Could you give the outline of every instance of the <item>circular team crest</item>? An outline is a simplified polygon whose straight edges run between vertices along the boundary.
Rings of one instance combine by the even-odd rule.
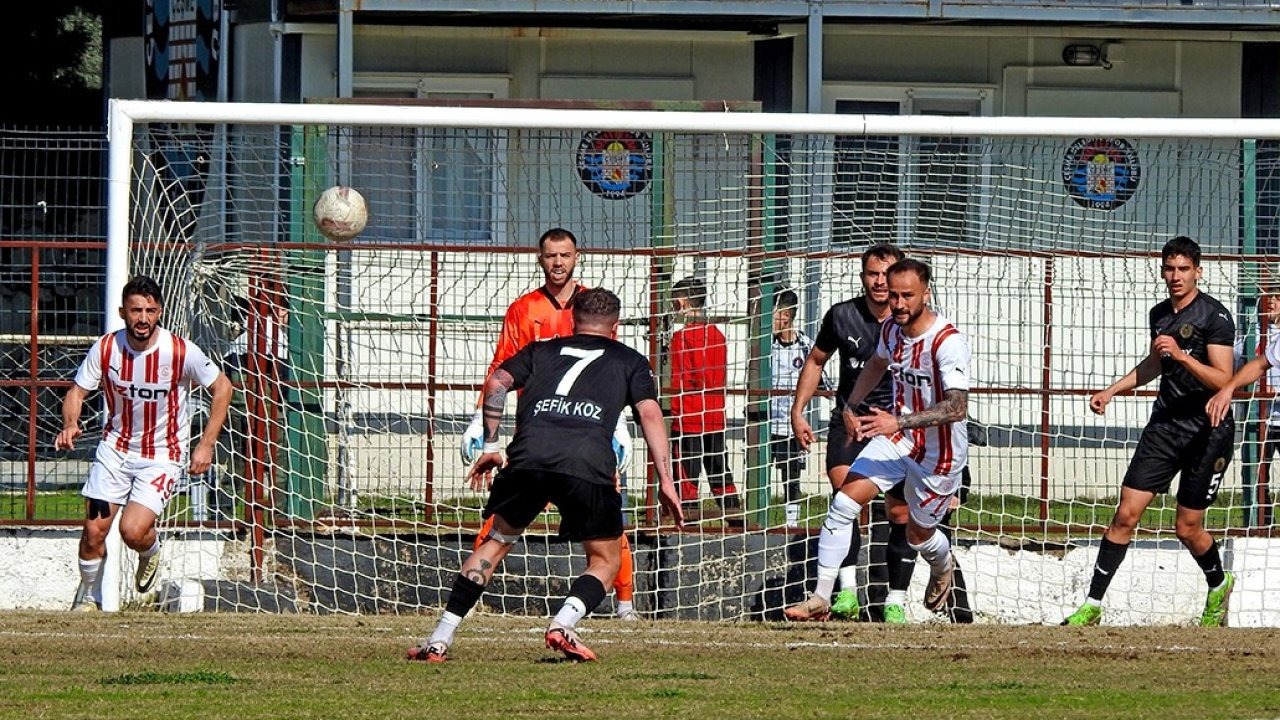
[[[1194,329],[1192,325],[1188,324],[1183,324],[1179,329],[1179,335],[1184,339],[1190,339],[1194,333]]]
[[[652,141],[648,134],[623,131],[591,131],[584,134],[576,154],[576,166],[580,179],[592,193],[609,200],[626,199],[642,192],[650,182],[652,171]]]
[[[1135,194],[1141,180],[1141,170],[1138,155],[1133,146],[1123,139],[1109,138],[1081,138],[1072,143],[1063,157],[1062,177],[1068,193],[1077,204],[1089,209],[1113,210],[1121,206]]]

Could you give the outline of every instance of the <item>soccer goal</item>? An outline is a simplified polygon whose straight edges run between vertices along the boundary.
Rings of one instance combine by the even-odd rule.
[[[153,274],[168,294],[167,322],[221,361],[238,389],[214,471],[189,480],[164,519],[166,594],[198,593],[200,607],[311,612],[416,612],[438,607],[477,531],[483,496],[467,489],[457,441],[473,410],[507,304],[543,282],[533,252],[543,230],[565,226],[580,238],[579,280],[615,291],[624,301],[620,340],[648,356],[668,402],[672,284],[693,276],[708,286],[707,317],[727,336],[727,450],[740,507],[725,509],[697,477],[699,516],[681,533],[657,513],[652,474],[641,439],[622,478],[636,570],[636,608],[657,618],[775,619],[813,585],[816,536],[830,496],[822,441],[806,456],[799,499],[788,497],[771,451],[770,400],[790,393],[776,385],[771,364],[774,299],[787,288],[798,296],[797,327],[812,339],[828,306],[860,294],[860,254],[874,243],[893,242],[934,268],[934,305],[968,335],[973,351],[971,409],[985,439],[971,451],[972,486],[950,521],[972,612],[982,621],[1055,624],[1083,598],[1097,547],[1152,401],[1155,384],[1113,402],[1104,417],[1088,412],[1088,397],[1131,369],[1148,349],[1147,310],[1165,297],[1158,250],[1173,235],[1190,235],[1205,249],[1202,288],[1234,310],[1241,356],[1255,352],[1261,336],[1257,300],[1280,280],[1271,273],[1280,237],[1280,123],[1264,121],[926,117],[643,111],[334,103],[282,105],[112,102],[107,308],[131,274]],[[1271,387],[1262,387],[1237,404],[1241,440],[1206,522],[1238,578],[1231,623],[1280,626],[1280,559],[1265,446]],[[1199,615],[1205,580],[1173,533],[1173,499],[1156,499],[1108,595],[1108,623],[1187,623]],[[558,601],[583,563],[580,551],[556,540],[552,510],[523,537],[481,602],[496,612],[541,614]],[[325,238],[310,221],[313,201],[334,184],[355,187],[367,200],[370,219],[362,234],[345,242]],[[882,602],[881,533],[865,540],[859,586],[863,607]],[[920,565],[910,591],[912,621],[934,620],[919,604],[928,569]],[[832,393],[822,391],[807,411],[824,439]]]

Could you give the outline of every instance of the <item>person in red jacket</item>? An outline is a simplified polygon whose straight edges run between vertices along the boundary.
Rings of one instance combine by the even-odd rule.
[[[672,335],[669,351],[673,395],[671,401],[673,455],[677,462],[680,493],[686,516],[698,510],[699,500],[698,477],[705,471],[711,491],[721,509],[732,519],[742,506],[728,464],[725,409],[727,374],[727,349],[725,337],[718,327],[706,322],[704,312],[707,294],[706,284],[695,278],[685,278],[674,285],[672,290],[673,304],[677,317],[684,325]]]
[[[576,236],[565,228],[553,228],[543,233],[538,242],[538,261],[544,275],[544,284],[516,299],[506,311],[492,361],[485,375],[486,381],[500,365],[530,343],[572,336],[574,332],[573,311],[575,298],[587,288],[574,278],[578,253]],[[625,532],[622,537],[621,566],[614,583],[617,605],[617,616],[624,620],[640,620],[633,606],[634,584],[633,558]],[[465,463],[470,464],[476,460],[482,447],[483,427],[481,410],[478,402],[474,417],[461,438],[460,454]],[[624,415],[620,417],[612,440],[619,472],[625,469],[632,449],[632,443]],[[477,549],[491,533],[493,520],[488,518],[474,542]]]

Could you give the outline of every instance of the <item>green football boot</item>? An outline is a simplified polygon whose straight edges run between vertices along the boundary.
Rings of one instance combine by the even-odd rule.
[[[831,605],[830,612],[834,615],[846,619],[856,619],[860,611],[860,605],[856,591],[848,589],[842,589],[837,595],[835,602]]]
[[[883,612],[883,623],[888,624],[903,625],[908,624],[908,619],[906,615],[905,608],[899,604],[885,604]]]
[[[1208,592],[1203,612],[1200,621],[1201,627],[1225,627],[1227,623],[1227,613],[1229,605],[1229,598],[1234,586],[1234,574],[1226,571],[1224,583],[1217,588],[1212,589]]]
[[[1062,621],[1061,625],[1066,626],[1095,626],[1099,624],[1102,616],[1102,610],[1101,606],[1086,603]]]

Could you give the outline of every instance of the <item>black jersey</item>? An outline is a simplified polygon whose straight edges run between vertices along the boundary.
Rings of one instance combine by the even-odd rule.
[[[1171,300],[1166,300],[1153,307],[1149,316],[1152,340],[1159,335],[1169,335],[1175,339],[1179,347],[1201,363],[1208,364],[1208,345],[1219,345],[1232,348],[1235,338],[1235,326],[1230,312],[1216,299],[1203,292],[1199,292],[1182,311],[1174,312]],[[1204,417],[1206,404],[1213,393],[1180,364],[1171,358],[1163,358],[1161,362],[1162,374],[1152,416],[1176,418]]]
[[[838,351],[840,360],[838,378],[838,384],[832,421],[837,422],[846,400],[864,366],[875,354],[881,323],[869,310],[864,296],[834,304],[824,316],[819,332],[813,345],[827,354]],[[892,407],[892,375],[886,372],[880,382],[865,399],[866,404],[885,409]]]
[[[500,365],[514,377],[516,389],[522,388],[517,407],[516,431],[506,450],[510,468],[552,471],[599,483],[614,485],[616,460],[611,441],[622,409],[645,399],[656,399],[656,387],[648,361],[639,353],[616,341],[601,336],[581,334],[530,344]]]

